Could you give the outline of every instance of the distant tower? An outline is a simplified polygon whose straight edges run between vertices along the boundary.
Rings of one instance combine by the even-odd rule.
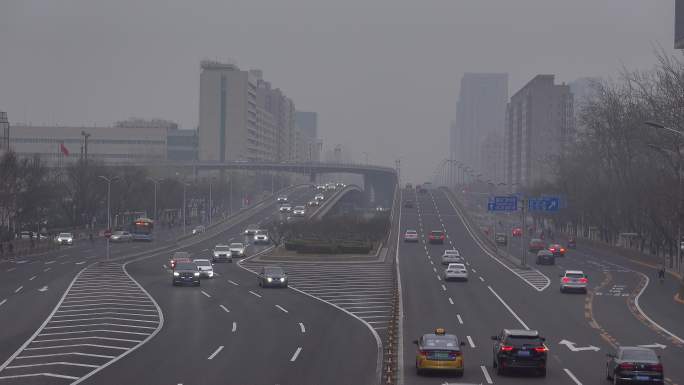
[[[0,111],[0,155],[9,150],[9,143],[10,127],[6,112]]]

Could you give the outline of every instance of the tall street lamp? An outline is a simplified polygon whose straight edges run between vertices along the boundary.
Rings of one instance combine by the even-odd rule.
[[[107,182],[107,229],[111,232],[111,183],[121,178],[115,176],[113,177],[107,177],[101,175],[97,177]],[[108,236],[106,239],[106,258],[109,259],[110,252],[109,251],[109,243],[110,241]]]
[[[677,240],[676,244],[677,248],[677,257],[676,266],[677,272],[681,274],[682,270],[681,268],[682,262],[682,243],[681,224],[683,211],[682,192],[682,161],[681,144],[678,139],[676,143],[677,151],[676,150],[677,158],[677,169],[678,191],[678,199],[677,232]],[[679,137],[679,138],[684,137],[684,132],[668,127],[656,122],[650,121],[646,121],[644,124],[654,128],[666,131]],[[683,275],[680,287],[680,295],[684,295],[684,277]]]
[[[154,185],[154,221],[157,223],[158,219],[157,196],[158,186],[161,181],[163,181],[163,178],[156,178],[148,177],[147,179],[153,183]]]

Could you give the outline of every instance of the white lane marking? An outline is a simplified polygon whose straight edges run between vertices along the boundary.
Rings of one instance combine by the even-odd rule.
[[[454,305],[454,302],[452,298],[450,296],[448,299],[451,305]]]
[[[81,265],[86,263],[86,261],[82,261],[74,263],[77,265]]]
[[[224,346],[222,345],[221,344],[208,358],[208,360],[211,360],[223,350]]]
[[[301,332],[303,333],[307,332],[306,331],[304,324],[300,322],[299,324]]]
[[[513,310],[494,290],[491,286],[488,286],[488,288],[491,292],[504,306],[514,317],[526,330],[530,330],[529,328],[524,322]]]
[[[14,290],[14,293],[17,293],[23,289],[23,286],[19,286],[18,288]]]
[[[299,347],[297,349],[290,360],[292,362],[294,362],[296,360],[302,349],[303,348]]]
[[[206,292],[202,290],[201,289],[201,293],[206,296],[206,297],[211,298],[211,295]]]
[[[42,271],[47,272],[51,270],[51,268],[49,267],[47,268],[46,268]]]
[[[444,292],[445,291],[447,290],[445,285],[443,283],[441,286]]]
[[[653,325],[658,328],[662,331],[681,343],[684,343],[684,339],[681,338],[663,327],[648,316],[640,307],[639,300],[641,296],[649,285],[650,281],[649,277],[647,275],[635,270],[628,269],[640,275],[646,279],[646,284],[642,288],[635,298],[634,303],[639,313]],[[619,267],[621,265],[612,264]]]
[[[482,281],[480,282],[484,282],[485,281],[483,277],[479,276],[478,278]]]
[[[257,293],[254,293],[256,292],[250,290],[249,293],[250,293],[260,298],[263,297]]]
[[[437,271],[435,267],[433,267],[433,270],[436,274],[437,272]]]
[[[1,376],[0,379],[14,379],[19,378],[36,377],[43,376],[63,379],[76,380],[80,378],[78,377],[70,376],[66,375],[62,375],[50,373],[33,373],[31,374],[25,374],[5,376]]]
[[[8,301],[6,300],[8,299],[2,299],[4,300],[0,301],[0,306],[1,306]]]
[[[457,314],[457,318],[460,324],[463,325],[463,321],[461,315],[459,314]]]
[[[51,261],[47,261],[46,260],[45,265],[52,264],[56,262],[57,261],[53,260]]]
[[[275,305],[275,307],[276,307],[285,313],[290,313],[287,310],[279,305]]]
[[[434,265],[434,263],[431,259],[430,262],[429,260],[430,264]],[[430,258],[429,255],[428,258]]]
[[[164,264],[162,265],[163,269],[167,269],[168,267]]]
[[[490,375],[489,374],[485,366],[480,366],[481,369],[485,378],[486,382],[489,384],[493,384],[493,382]]]
[[[577,385],[582,385],[582,384],[569,369],[565,368],[563,369],[565,372]]]
[[[220,308],[224,310],[224,311],[228,313],[230,312],[229,309],[228,309],[223,305],[219,305]]]
[[[33,275],[35,276],[30,277],[29,280],[30,281],[34,280],[37,276]]]
[[[440,282],[441,280],[441,278],[437,273],[436,277]]]
[[[228,282],[236,286],[239,286],[239,284],[231,280],[228,280]]]
[[[203,249],[202,252],[205,252],[209,250],[208,247],[207,249]]]
[[[17,269],[14,267],[7,269],[6,272],[11,272]]]
[[[36,289],[40,292],[44,292],[48,290],[48,286],[47,285],[42,287],[38,289]]]
[[[476,347],[473,340],[471,336],[469,336],[468,334],[467,339],[469,343],[471,348],[475,348]]]
[[[473,268],[470,269],[475,273],[477,272],[477,270]]]

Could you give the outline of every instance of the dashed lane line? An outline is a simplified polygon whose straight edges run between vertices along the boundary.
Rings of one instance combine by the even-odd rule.
[[[30,277],[29,280],[30,281],[34,280],[37,276],[33,275],[35,276]]]
[[[8,301],[6,300],[8,299],[2,299],[4,300],[0,301],[0,306],[1,306]]]
[[[565,368],[564,367],[564,372],[573,380],[576,385],[582,385],[582,384],[577,378],[569,369]]]
[[[14,290],[14,293],[17,293],[23,289],[23,286],[19,286],[18,288]]]
[[[212,296],[203,290],[201,290],[201,293],[208,298],[212,298],[210,297]]]
[[[214,358],[223,350],[224,346],[222,345],[221,345],[206,359],[211,360]]]
[[[232,330],[231,330],[233,333],[237,331],[237,322],[233,322],[232,325]]]
[[[259,294],[255,292],[250,290],[249,293],[257,297],[261,298],[263,297]]]
[[[220,305],[218,306],[226,312],[228,313],[231,311],[228,309],[223,305]]]
[[[489,384],[493,384],[493,383],[492,379],[485,366],[480,366],[486,381]]]
[[[476,347],[473,340],[471,336],[470,337],[468,334],[467,339],[471,348],[475,348]]]
[[[289,313],[286,309],[279,305],[275,305],[276,309],[277,308],[285,313]]]
[[[301,333],[305,333],[306,331],[304,324],[301,321],[299,324],[301,332]]]
[[[301,352],[303,348],[299,347],[297,349],[290,360],[292,362],[294,362],[297,358]]]
[[[463,325],[463,321],[461,315],[459,314],[457,314],[457,317],[459,324]]]
[[[450,296],[448,299],[450,304],[453,305],[454,305],[454,302],[452,298]]]
[[[238,286],[239,286],[239,284],[231,280],[229,280],[227,281],[233,285]]]

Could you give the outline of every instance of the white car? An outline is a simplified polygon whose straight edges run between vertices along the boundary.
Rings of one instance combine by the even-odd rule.
[[[268,232],[265,230],[257,230],[256,234],[255,234],[253,243],[256,244],[269,244],[270,241],[268,236]]]
[[[110,237],[110,242],[131,242],[133,239],[132,234],[126,231],[115,231]]]
[[[195,235],[200,234],[205,232],[206,229],[205,226],[201,225],[199,225],[194,228],[193,227],[192,234]]]
[[[461,263],[450,263],[447,268],[444,272],[444,277],[443,277],[445,281],[452,280],[463,280],[468,281],[468,273],[467,269],[465,265]]]
[[[419,240],[417,231],[412,229],[408,229],[405,231],[404,238],[404,242],[418,242]]]
[[[243,257],[245,256],[245,252],[246,246],[242,243],[231,243],[229,247],[231,257]]]
[[[293,215],[296,216],[301,217],[305,216],[305,207],[303,206],[295,206],[293,210]]]
[[[74,237],[72,233],[59,233],[57,237],[55,239],[56,243],[60,245],[73,245],[74,239]]]
[[[567,270],[562,274],[560,276],[560,292],[563,293],[569,291],[580,291],[587,294],[588,277],[583,271],[577,270]]]
[[[204,277],[209,278],[213,278],[214,276],[213,265],[208,259],[194,259],[193,262],[197,267],[200,274],[200,278]]]
[[[213,250],[213,256],[212,261],[214,262],[218,262],[224,260],[230,263],[232,263],[232,256],[230,250],[230,246],[226,245],[216,245],[214,249]]]
[[[286,196],[281,196],[277,197],[277,202],[280,203],[287,203],[288,201],[288,197]]]
[[[462,258],[459,251],[455,249],[448,249],[450,250],[445,250],[442,256],[441,257],[441,261],[442,265],[448,265],[452,263],[460,263],[464,265],[465,261],[463,257]]]
[[[252,225],[248,225],[248,226],[244,232],[244,235],[253,235],[257,232],[258,228],[258,226],[254,224],[250,224]]]
[[[326,197],[322,194],[319,194],[315,195],[314,199],[317,201],[323,201],[325,198]]]
[[[289,205],[282,205],[281,207],[280,205],[279,211],[282,213],[288,213],[292,211],[292,207]]]

